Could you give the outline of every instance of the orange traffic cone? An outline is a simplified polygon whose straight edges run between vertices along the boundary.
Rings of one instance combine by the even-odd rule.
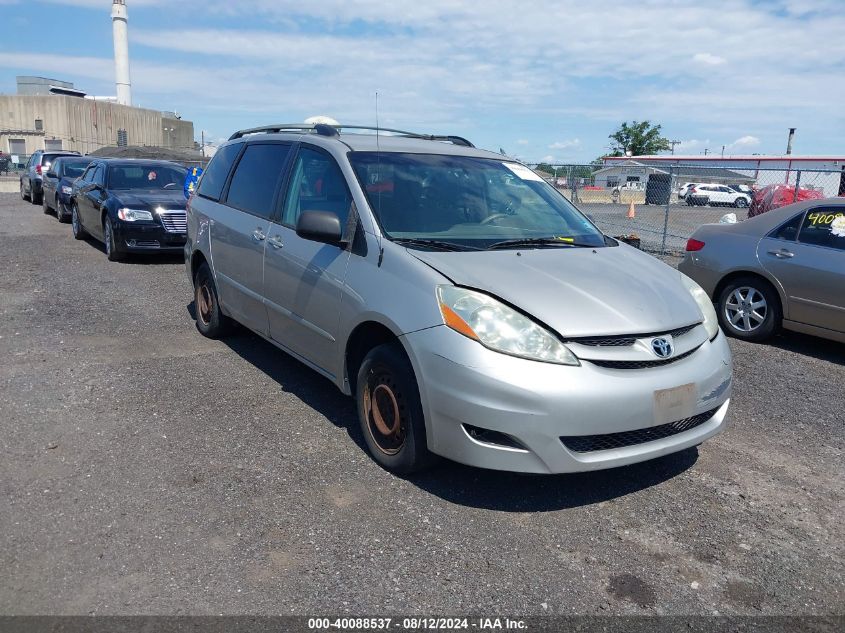
[[[632,219],[634,219],[636,215],[636,211],[635,206],[633,200],[630,203],[629,208],[627,214],[627,218]]]

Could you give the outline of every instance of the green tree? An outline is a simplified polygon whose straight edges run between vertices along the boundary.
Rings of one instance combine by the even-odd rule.
[[[629,151],[632,156],[655,154],[670,149],[670,141],[660,135],[661,125],[652,125],[650,121],[633,121],[630,125],[626,122],[622,123],[619,129],[608,137],[612,140],[611,149],[611,156],[625,156]]]

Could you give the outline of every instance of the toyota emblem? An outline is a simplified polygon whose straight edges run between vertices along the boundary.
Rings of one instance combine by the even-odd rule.
[[[652,340],[651,345],[653,351],[658,358],[669,358],[673,352],[673,347],[671,342],[665,338],[656,338]]]

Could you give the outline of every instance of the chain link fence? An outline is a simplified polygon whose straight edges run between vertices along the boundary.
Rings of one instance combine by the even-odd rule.
[[[816,170],[754,169],[727,168],[677,164],[663,166],[651,165],[541,165],[531,164],[532,168],[593,220],[606,234],[639,244],[643,250],[662,257],[682,256],[688,237],[702,224],[717,223],[727,214],[735,214],[737,221],[796,201],[845,195],[845,172]]]

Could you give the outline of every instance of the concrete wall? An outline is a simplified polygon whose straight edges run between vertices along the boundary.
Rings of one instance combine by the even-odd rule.
[[[119,129],[127,130],[128,145],[144,145],[183,148],[193,147],[193,122],[163,117],[160,111],[125,106],[110,102],[64,96],[0,96],[0,151],[9,152],[9,139],[24,139],[26,143],[26,154],[45,147],[45,139],[61,139],[63,149],[88,153],[104,146],[117,145],[117,133]],[[35,130],[35,119],[43,120],[43,131]]]

